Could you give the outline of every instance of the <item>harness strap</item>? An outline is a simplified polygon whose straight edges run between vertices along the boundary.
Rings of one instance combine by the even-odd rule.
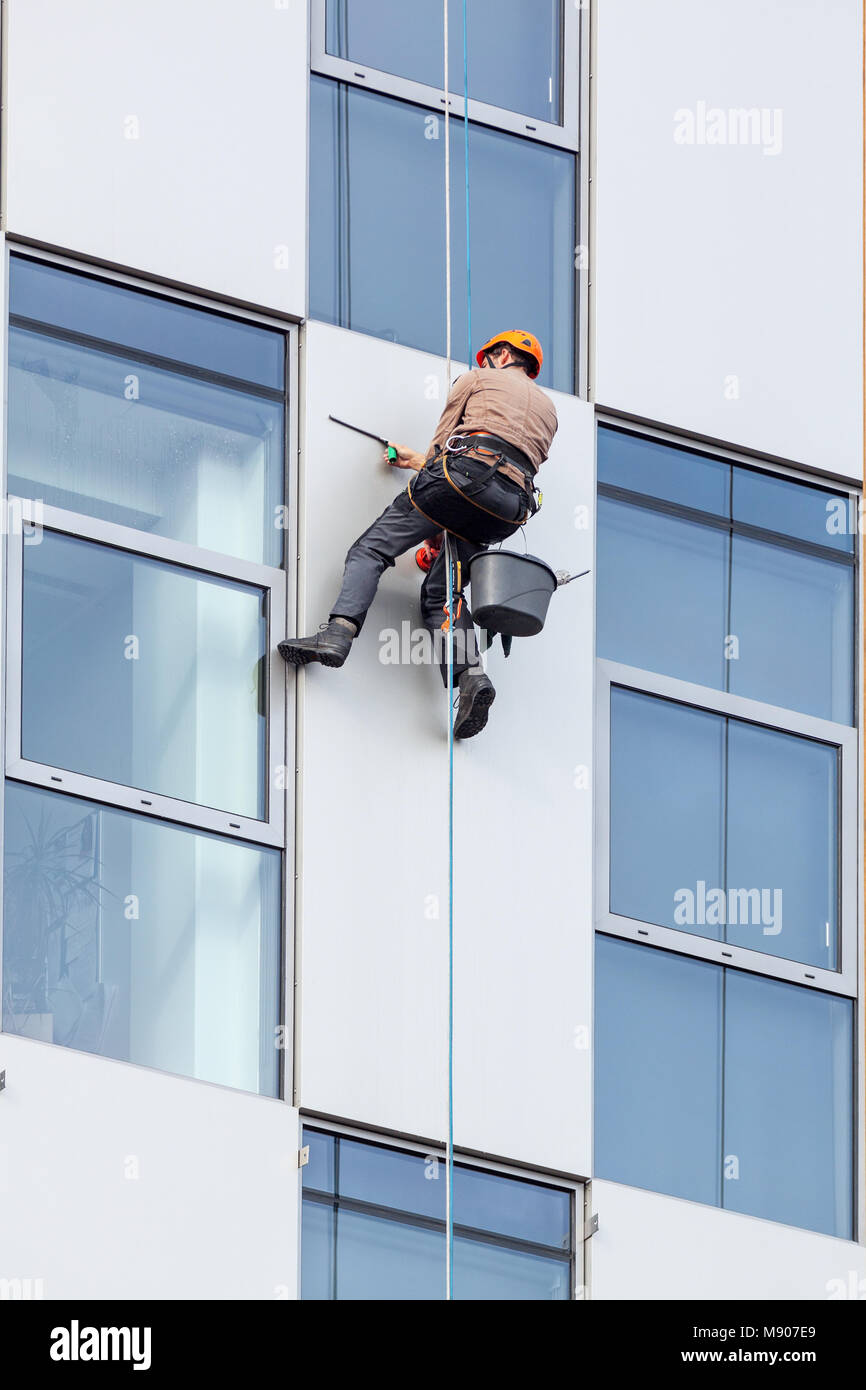
[[[448,472],[447,459],[447,454],[442,454],[443,472],[450,486],[462,496],[464,500],[496,519],[517,526],[523,526],[530,517],[531,513],[528,508],[520,521],[512,521],[512,519],[506,518],[477,502],[455,483]]]
[[[455,483],[448,472],[447,459],[448,455],[447,451],[443,451],[427,462],[434,463],[441,460],[445,477],[449,484],[464,501],[500,521],[516,527],[523,526],[534,513],[529,506],[520,520],[507,518],[483,506]],[[445,531],[470,544],[476,543],[433,517],[418,505],[412,494],[412,479],[407,485],[407,493],[414,508],[437,528]]]
[[[469,544],[476,544],[468,538],[462,535],[451,528],[444,527],[443,523],[432,517],[419,506],[412,495],[412,480],[410,479],[407,485],[407,494],[413,507],[430,522],[438,530],[442,530],[453,535]]]
[[[531,495],[535,488],[534,478],[535,472],[527,456],[515,446],[497,436],[481,430],[452,434],[442,447],[445,452],[457,455],[471,455],[486,463],[495,471],[503,474]]]
[[[445,619],[441,625],[441,631],[450,631],[451,621],[451,611],[454,595],[457,595],[457,609],[453,616],[455,623],[459,621],[463,610],[464,599],[462,589],[462,562],[457,558],[456,565],[456,573],[451,596],[443,606],[443,611],[446,615]]]

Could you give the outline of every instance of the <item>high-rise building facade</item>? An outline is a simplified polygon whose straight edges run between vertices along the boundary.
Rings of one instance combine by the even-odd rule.
[[[0,1291],[3,1297],[166,1299],[441,1299],[446,1289],[449,1100],[453,1101],[453,1291],[455,1299],[830,1299],[865,1297],[861,494],[863,485],[861,5],[835,4],[611,0],[193,0],[144,6],[5,0],[2,36],[2,370],[4,387],[2,1032],[0,1036]],[[557,570],[588,574],[556,592],[542,633],[485,655],[498,692],[487,730],[449,752],[447,701],[423,634],[413,554],[389,570],[344,670],[286,668],[276,643],[325,619],[348,546],[403,486],[377,446],[331,419],[425,450],[452,382],[482,341],[518,325],[538,334],[559,426],[525,544]]]

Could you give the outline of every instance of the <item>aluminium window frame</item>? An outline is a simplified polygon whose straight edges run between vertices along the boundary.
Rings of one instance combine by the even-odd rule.
[[[858,499],[863,491],[859,481],[828,470],[822,471],[806,465],[800,465],[775,455],[707,436],[601,405],[595,405],[595,427],[657,443],[691,454],[700,455],[712,461],[719,461],[827,491],[838,491],[838,495]],[[650,499],[663,505],[665,499]],[[793,537],[794,544],[799,538]]]
[[[565,1191],[570,1195],[571,1255],[569,1260],[571,1287],[570,1301],[585,1301],[588,1297],[589,1256],[588,1239],[584,1232],[585,1210],[591,1181],[499,1160],[454,1147],[454,1161],[466,1167]],[[350,1123],[320,1117],[316,1114],[300,1111],[299,1118],[301,1136],[307,1128],[334,1136],[356,1140],[381,1148],[445,1161],[446,1147],[441,1141],[422,1142]],[[298,1185],[300,1252],[302,1261],[304,1185],[302,1180]],[[493,1237],[488,1243],[512,1248],[507,1237],[497,1239],[495,1233],[479,1232]],[[417,1224],[440,1228],[443,1223],[419,1216]],[[397,1210],[383,1209],[382,1216],[401,1216]],[[376,1215],[372,1204],[357,1203]],[[340,1201],[332,1194],[322,1194],[330,1197],[332,1206]]]
[[[569,385],[548,386],[543,389],[580,398],[581,385],[586,374],[587,355],[585,337],[588,309],[583,288],[587,273],[585,269],[578,270],[576,253],[584,248],[578,243],[571,265],[569,282],[572,305],[570,316],[571,335]],[[344,298],[345,287],[351,282],[351,253],[346,239],[338,238],[336,280],[338,300],[338,318],[321,320],[354,332],[367,333],[365,329],[351,328]],[[583,221],[588,204],[584,187],[585,163],[575,155],[573,197],[570,209],[570,225],[574,236],[582,235]],[[348,86],[343,79],[314,72],[310,76],[321,78],[340,91],[346,91]],[[415,97],[386,94],[393,101],[415,106],[420,113],[424,110]],[[389,341],[413,351],[421,351],[444,358],[444,345],[438,354],[429,348],[415,348],[384,336],[380,340]],[[472,362],[464,362],[459,352],[453,359],[455,366],[465,370],[472,366]],[[339,168],[337,176],[342,190],[345,179],[345,171]],[[310,283],[310,263],[308,254],[307,269],[308,288]],[[511,137],[510,130],[501,132]],[[337,215],[345,217],[345,209]],[[372,332],[373,337],[381,336]]]
[[[25,499],[9,496],[10,511],[19,509],[23,526],[11,528],[7,543],[6,775],[11,778],[197,828],[280,849],[285,843],[285,797],[275,790],[277,769],[285,766],[284,743],[286,691],[285,673],[277,669],[272,650],[286,626],[286,606],[282,571],[223,556],[197,547]],[[264,768],[265,817],[261,820],[170,796],[25,758],[22,753],[23,607],[23,565],[25,544],[35,543],[40,525],[47,531],[118,550],[156,562],[195,577],[223,579],[261,589],[265,599],[267,679],[266,749]],[[36,533],[32,540],[23,533],[26,526]]]
[[[10,260],[15,253],[104,282],[148,294],[151,298],[203,310],[280,333],[285,343],[282,391],[285,409],[281,466],[282,498],[286,518],[282,566],[267,569],[272,596],[290,618],[293,632],[297,619],[298,585],[299,477],[301,392],[300,385],[300,326],[294,318],[241,304],[229,297],[166,281],[144,271],[134,271],[33,243],[27,238],[11,237],[0,229],[0,320],[4,337],[8,333]],[[249,839],[233,829],[221,833],[224,839],[278,849],[281,853],[279,920],[279,1023],[290,1040],[295,1035],[295,936],[296,890],[294,866],[297,814],[297,688],[272,649],[268,652],[272,679],[282,682],[281,695],[285,716],[283,728],[272,727],[277,741],[270,746],[269,762],[279,762],[279,751],[284,752],[285,779],[268,788],[283,822],[283,839],[271,845],[262,832],[264,822],[252,821]],[[277,1102],[291,1104],[296,1052],[279,1045]],[[191,547],[191,559],[216,568],[217,574],[228,578],[232,557]],[[6,640],[10,629],[5,604],[1,606],[4,635],[0,645],[0,703],[5,693]],[[7,410],[3,410],[0,496],[7,497]],[[0,350],[0,386],[4,403],[7,399],[8,351]],[[168,816],[163,823],[201,828],[189,815],[190,803],[174,803],[184,811],[180,822]],[[0,575],[5,574],[9,537],[6,526],[0,526]],[[0,780],[12,779],[6,763],[6,735],[0,739]],[[151,533],[133,532],[143,555],[155,539]],[[110,796],[91,798],[101,804],[126,809],[114,800],[114,784],[107,784]],[[0,878],[0,960],[2,964],[3,909],[2,882]],[[5,797],[0,795],[0,833],[3,825]],[[137,804],[133,812],[143,816],[147,809]],[[119,1062],[125,1066],[140,1066],[132,1062]],[[220,1086],[225,1083],[198,1082]]]
[[[858,942],[858,733],[857,729],[597,657],[597,861],[596,930],[633,941],[850,998],[856,998],[860,968]],[[659,697],[695,709],[823,743],[838,750],[838,919],[840,970],[835,971],[677,929],[615,914],[610,909],[611,719],[611,687],[625,688],[650,697]]]
[[[581,71],[581,17],[585,1],[563,0],[562,13],[560,95],[563,124],[543,121],[473,98],[468,100],[468,116],[471,121],[523,136],[541,143],[556,145],[577,154],[579,150]],[[352,85],[376,91],[442,112],[447,103],[442,89],[329,54],[326,50],[326,0],[311,0],[310,29],[310,62],[313,73],[335,78]],[[452,91],[446,107],[453,117],[463,120],[465,103],[461,92]],[[462,86],[462,67],[454,76]]]
[[[855,1149],[854,1180],[855,1240],[866,1239],[866,1182],[860,1180],[866,1166],[866,1092],[864,1088],[866,1045],[866,1010],[858,982],[862,980],[866,948],[861,927],[865,868],[859,836],[865,804],[862,722],[866,654],[860,631],[863,616],[861,568],[866,557],[862,527],[854,548],[856,582],[854,586],[854,725],[845,727],[846,739],[853,739],[857,801],[852,825],[846,830],[854,846],[853,862],[849,852],[843,862],[846,883],[852,874],[857,895],[853,916],[839,922],[846,934],[853,931],[857,949],[856,979],[851,990],[828,987],[828,991],[854,999],[854,1089]],[[793,482],[809,484],[836,492],[858,508],[863,502],[861,481],[828,469],[820,470],[762,450],[749,450],[725,440],[696,433],[668,423],[598,404],[595,411],[596,427],[608,427],[627,434],[752,469]],[[616,925],[605,926],[609,895],[609,872],[605,873],[596,897],[596,930],[666,949],[659,935],[663,929],[649,925],[648,934],[633,937],[627,927],[631,919],[609,919]],[[701,956],[701,939],[676,930],[670,948],[682,955]],[[598,776],[609,785],[609,734],[603,745],[596,726],[595,754]],[[598,801],[596,811],[594,873],[601,874],[600,852],[603,848],[609,865],[609,842],[602,844]],[[778,957],[771,957],[765,975],[784,979]],[[630,668],[638,681],[631,688],[642,689],[648,672]],[[597,713],[604,713],[609,725],[609,700],[606,711],[596,687]],[[789,726],[790,711],[782,709],[780,732]],[[711,701],[715,692],[698,687]],[[605,659],[595,655],[596,671]],[[750,959],[743,968],[753,970],[755,965]],[[603,893],[605,912],[600,912]],[[808,981],[797,979],[796,983],[808,985]],[[723,965],[736,963],[726,958]],[[829,972],[836,982],[837,972]],[[847,833],[840,820],[840,831]]]
[[[739,1211],[735,1208],[726,1206],[724,1200],[725,1181],[722,1162],[718,1170],[719,1200],[712,1201],[665,1192],[656,1187],[634,1184],[633,1190],[655,1193],[669,1199],[766,1222],[808,1235],[851,1243],[863,1241],[860,1233],[863,1225],[862,1200],[865,1185],[861,1180],[861,1112],[858,1097],[861,1077],[860,1056],[857,1045],[859,1004],[856,997],[836,992],[834,997],[848,1000],[853,1008],[849,1058],[851,1064],[850,1115],[852,1123],[850,1153],[851,1164],[850,1179],[851,1209],[850,1236],[835,1235],[770,1217]],[[719,1052],[717,1058],[722,1080],[721,1097],[721,1115],[724,1120],[725,1098],[724,1076],[727,1063],[725,1015],[728,971],[732,970],[741,975],[760,973],[741,969],[730,961],[707,961],[718,969],[722,993],[722,1011]],[[620,938],[620,933],[598,928],[594,933],[596,946],[600,936]],[[667,957],[677,954],[688,959],[692,953],[681,951],[664,951]],[[650,948],[658,943],[643,941],[635,943]],[[719,1151],[720,1158],[725,1159],[722,1145]]]

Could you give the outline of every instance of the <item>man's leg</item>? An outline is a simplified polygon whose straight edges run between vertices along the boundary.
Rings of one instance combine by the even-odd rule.
[[[360,536],[347,553],[341,590],[332,608],[329,621],[316,636],[288,640],[280,643],[278,649],[287,661],[295,665],[304,665],[312,661],[331,666],[342,666],[350,650],[352,640],[360,631],[384,570],[394,565],[394,560],[412,546],[420,543],[430,532],[430,521],[415,509],[405,491],[391,503],[374,523]]]
[[[454,725],[454,737],[459,740],[474,736],[486,726],[489,708],[495,698],[495,689],[481,664],[475,631],[465,600],[455,593],[452,607],[455,611],[453,655],[453,686],[459,693],[459,704]],[[434,649],[441,642],[441,672],[444,685],[448,686],[448,644],[446,634],[440,630],[446,615],[443,610],[447,602],[447,570],[446,549],[444,545],[422,586],[422,613],[426,625],[433,633]],[[469,559],[476,553],[487,548],[481,544],[464,542],[451,535],[450,542],[455,572],[459,561],[461,589],[467,585]]]
[[[443,683],[447,686],[448,681],[447,666],[448,650],[446,633],[441,630],[446,616],[447,586],[446,548],[445,544],[428,572],[421,589],[421,609],[423,621],[432,634],[435,654],[439,660]],[[480,663],[480,658],[475,629],[470,617],[465,599],[459,604],[459,596],[455,593],[454,607],[456,611],[453,656],[454,675],[453,680],[455,688],[463,671]],[[487,548],[482,544],[462,541],[451,534],[449,540],[455,570],[454,583],[458,583],[456,569],[459,561],[461,587],[465,589],[468,585],[469,561],[474,554]]]

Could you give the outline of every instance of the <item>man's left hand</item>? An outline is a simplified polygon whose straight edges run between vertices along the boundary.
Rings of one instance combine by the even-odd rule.
[[[385,458],[392,467],[419,471],[425,466],[425,456],[405,446],[389,441],[389,447],[396,451],[397,456],[396,460],[389,460],[386,452]]]

